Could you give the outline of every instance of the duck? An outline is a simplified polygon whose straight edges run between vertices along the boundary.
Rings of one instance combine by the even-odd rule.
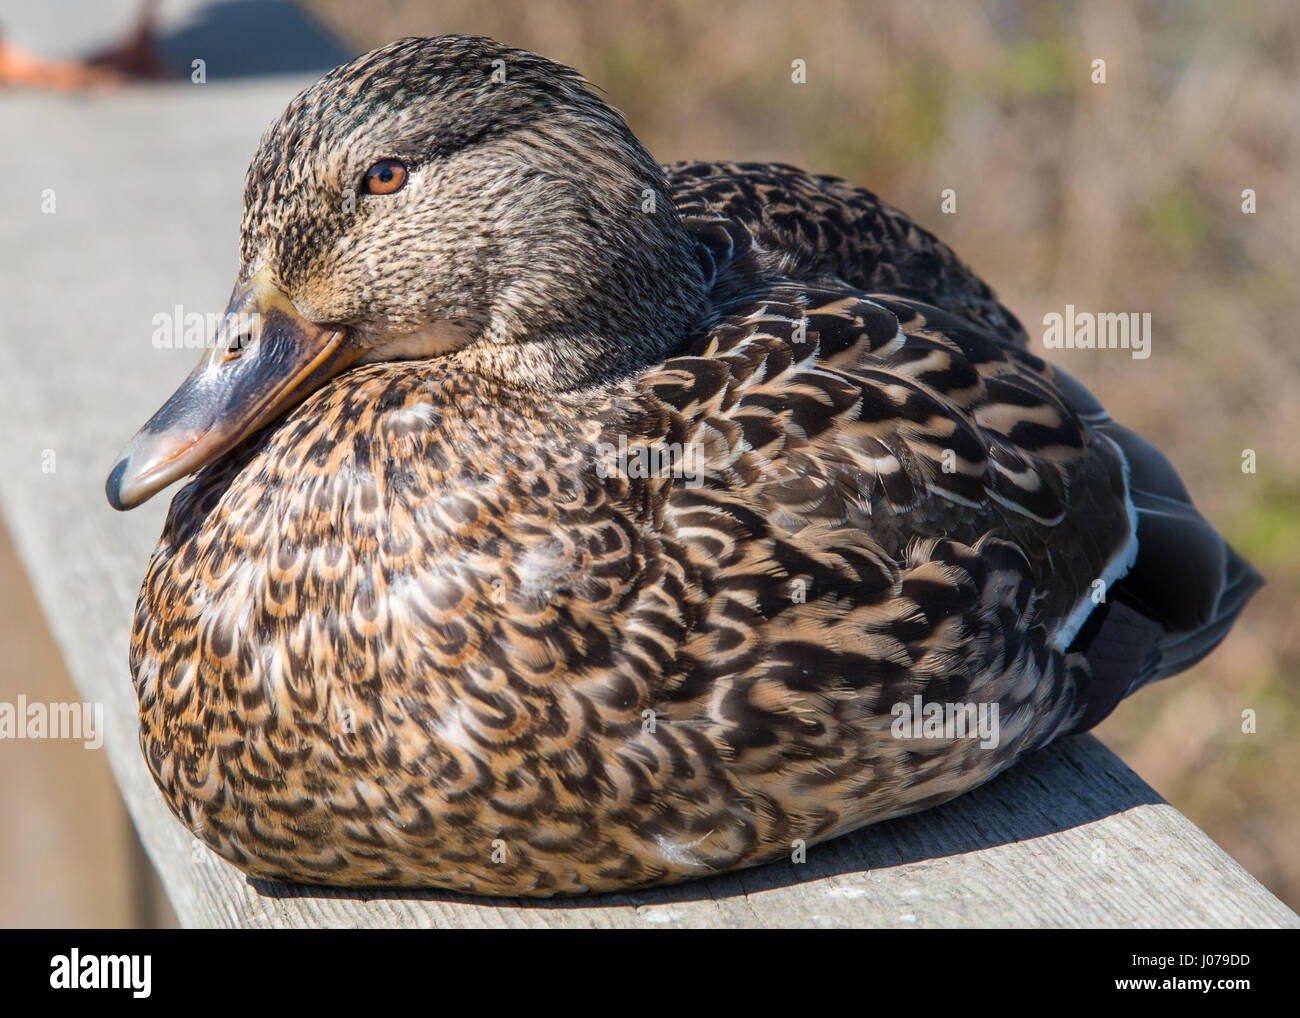
[[[143,758],[168,807],[196,838],[253,879],[348,887],[427,888],[518,898],[635,890],[766,864],[862,827],[949,802],[1041,747],[1092,728],[1137,688],[1192,667],[1222,640],[1262,580],[1200,514],[1168,459],[1114,419],[1082,384],[1035,354],[1021,322],[948,246],[866,189],[779,163],[657,163],[617,111],[575,69],[483,37],[399,39],[332,70],[296,97],[263,135],[244,182],[238,277],[223,321],[197,367],[130,442],[107,476],[108,502],[129,510],[181,478],[135,605],[130,654]]]

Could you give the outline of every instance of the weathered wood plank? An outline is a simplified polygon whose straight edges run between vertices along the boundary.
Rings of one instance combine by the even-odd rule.
[[[101,97],[8,96],[0,99],[5,143],[0,153],[5,228],[0,243],[5,368],[0,376],[0,506],[82,696],[105,704],[106,750],[126,802],[181,921],[188,926],[555,927],[777,926],[1297,926],[1297,917],[1090,736],[1040,752],[994,783],[942,809],[882,825],[810,850],[806,860],[646,893],[554,902],[492,901],[446,893],[367,895],[253,884],[194,840],[166,811],[145,770],[136,745],[135,704],[126,665],[131,609],[168,500],[164,497],[129,515],[114,514],[102,496],[102,480],[120,446],[192,366],[196,351],[154,348],[154,314],[221,310],[233,279],[242,173],[262,128],[304,81],[248,79],[233,83],[132,89]],[[54,189],[56,212],[42,212],[42,190]]]

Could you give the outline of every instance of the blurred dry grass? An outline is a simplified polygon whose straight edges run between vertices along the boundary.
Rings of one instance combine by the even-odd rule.
[[[1291,786],[1300,770],[1300,634],[1292,619],[1300,583],[1300,343],[1296,338],[1300,209],[1293,185],[1300,160],[1300,13],[1291,3],[1056,3],[806,2],[802,4],[620,0],[605,3],[456,0],[392,0],[358,5],[339,0],[308,0],[308,6],[358,51],[401,36],[457,32],[489,35],[575,65],[603,89],[661,161],[700,158],[785,161],[867,185],[945,238],[995,286],[1036,337],[1044,314],[1071,303],[1081,310],[1152,312],[1152,357],[1139,362],[1122,351],[1067,351],[1049,357],[1093,387],[1116,417],[1145,434],[1171,457],[1207,516],[1262,568],[1270,581],[1222,649],[1194,671],[1139,694],[1100,728],[1101,738],[1293,908],[1300,905],[1300,804]],[[958,215],[939,212],[944,187],[958,191]],[[1258,454],[1258,474],[1243,475],[1240,455],[1248,447]],[[1241,733],[1242,710],[1257,711],[1258,734]],[[1107,61],[1107,83],[1090,82],[1091,61]],[[793,59],[807,61],[807,84],[791,83]],[[1257,215],[1240,210],[1245,187],[1258,193]]]

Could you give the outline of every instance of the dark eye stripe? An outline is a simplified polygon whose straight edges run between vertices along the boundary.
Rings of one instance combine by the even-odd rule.
[[[366,172],[363,179],[364,191],[374,195],[388,195],[399,191],[406,183],[408,176],[407,167],[398,159],[383,159],[371,166]]]

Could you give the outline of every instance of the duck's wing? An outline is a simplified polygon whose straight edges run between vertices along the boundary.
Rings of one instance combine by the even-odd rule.
[[[1007,341],[1026,347],[1028,340],[1020,321],[998,301],[992,290],[943,242],[870,192],[839,179],[778,164],[684,162],[665,167],[678,213],[700,243],[707,269],[724,277],[715,281],[715,297],[723,304],[752,280],[782,276],[799,281],[837,281],[852,288],[914,298],[952,312]]]
[[[1081,384],[985,329],[915,300],[801,283],[783,283],[731,314],[689,351],[642,380],[654,403],[672,410],[660,440],[698,446],[696,486],[677,480],[665,494],[664,532],[685,545],[710,584],[715,645],[768,656],[762,673],[832,689],[855,675],[877,686],[870,699],[879,706],[919,693],[938,702],[963,697],[1002,702],[1003,718],[1019,715],[1026,746],[1095,723],[1136,686],[1185,667],[1219,642],[1259,580],[1197,513],[1166,459],[1113,421]],[[744,674],[747,664],[715,653],[716,673]],[[1181,559],[1177,584],[1154,582]]]

